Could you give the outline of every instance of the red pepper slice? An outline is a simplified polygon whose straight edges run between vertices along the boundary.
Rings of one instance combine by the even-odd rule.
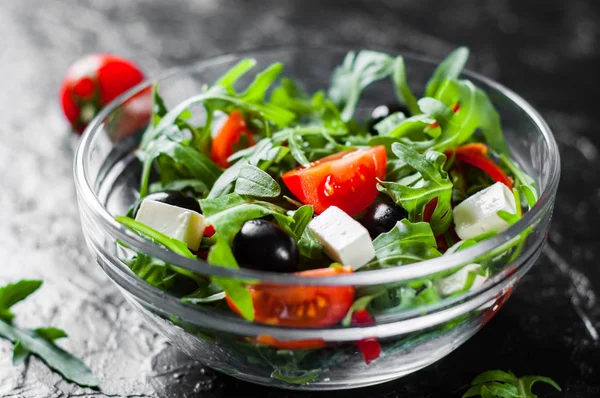
[[[373,337],[374,338],[368,338],[362,339],[356,342],[357,347],[363,356],[364,360],[367,365],[374,360],[378,358],[381,354],[382,350],[379,342],[377,338]],[[353,314],[352,321],[352,325],[364,325],[373,324],[373,320],[366,310],[362,310]]]
[[[491,177],[494,181],[504,183],[511,191],[513,187],[513,182],[499,166],[489,158],[487,156],[487,147],[483,144],[474,143],[457,147],[455,150],[450,149],[446,151],[446,155],[449,156],[454,152],[455,160],[461,162],[468,164],[483,171]]]

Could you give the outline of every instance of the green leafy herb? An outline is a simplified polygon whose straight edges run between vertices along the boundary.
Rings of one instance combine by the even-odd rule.
[[[342,109],[341,116],[342,120],[348,121],[352,118],[360,97],[362,90],[372,83],[390,76],[394,66],[394,58],[384,53],[373,51],[363,50],[357,54],[353,52],[349,52],[342,63],[334,72],[331,81],[331,85],[329,91],[329,96],[338,107]]]
[[[272,378],[292,384],[303,385],[309,384],[317,378],[322,371],[319,369],[309,370],[311,371],[296,372],[292,375],[287,374],[281,369],[278,368],[270,374]]]
[[[259,197],[276,197],[280,195],[281,189],[278,183],[267,173],[255,166],[248,164],[242,166],[237,178],[234,192],[240,195],[245,195]]]
[[[41,287],[42,281],[36,280],[23,280],[16,283],[7,285],[0,289],[0,336],[14,342],[13,359],[13,364],[18,365],[25,361],[30,355],[34,355],[41,359],[46,365],[60,374],[67,380],[82,386],[95,387],[99,385],[99,381],[82,361],[56,345],[54,341],[68,336],[63,330],[52,327],[38,328],[33,330],[21,329],[11,323],[15,315],[9,309],[15,304],[24,299]]]
[[[150,239],[155,242],[178,254],[191,259],[196,259],[196,256],[186,247],[185,243],[169,237],[151,228],[128,217],[120,216],[114,217],[118,222]],[[226,292],[246,319],[252,320],[254,315],[251,298],[249,293],[246,289],[243,281],[220,277],[212,277],[211,279]],[[209,252],[208,261],[213,265],[232,268],[238,268],[237,263],[232,253],[228,243],[224,238],[219,237]],[[195,280],[200,284],[204,282],[203,278],[186,269],[170,265],[174,269],[178,272]],[[212,223],[217,228],[216,224]]]
[[[284,214],[285,210],[269,202],[255,201],[245,199],[238,194],[234,193],[217,198],[205,199],[200,201],[201,207],[205,216],[206,216],[209,224],[213,225],[219,236],[224,238],[228,241],[238,232],[246,221],[267,216],[273,216],[281,223],[285,224],[294,222],[293,218],[289,217]]]
[[[445,80],[449,78],[455,79],[460,75],[469,57],[469,50],[465,47],[460,47],[451,53],[451,54],[447,56],[445,60],[439,64],[430,80],[427,84],[425,91],[425,97],[434,97]]]
[[[476,377],[472,382],[472,386],[461,398],[475,397],[490,398],[538,398],[532,391],[533,384],[537,382],[542,382],[550,385],[559,391],[562,391],[558,384],[548,377],[538,376],[528,376],[517,378],[511,371],[507,372],[499,370],[491,370],[483,373]]]
[[[387,181],[381,181],[379,187],[381,191],[387,193],[395,202],[403,207],[409,214],[410,220],[414,222],[423,221],[425,207],[430,201],[437,199],[437,204],[431,216],[430,224],[435,235],[445,232],[452,221],[451,201],[452,195],[452,184],[443,168],[446,159],[444,154],[433,151],[428,151],[423,155],[412,149],[400,143],[393,143],[392,148],[393,153],[402,161],[414,169],[416,173],[403,178],[397,182]]]
[[[397,97],[401,103],[405,104],[413,115],[417,115],[420,111],[415,97],[407,83],[405,66],[403,57],[399,56],[395,60],[393,65],[392,78]]]
[[[502,164],[512,173],[515,178],[515,186],[524,197],[529,207],[532,208],[538,200],[538,196],[535,181],[531,177],[521,170],[521,168],[506,155],[502,153],[499,157]]]
[[[292,230],[294,235],[298,240],[302,236],[308,224],[312,219],[314,214],[314,208],[310,205],[304,205],[299,208],[294,212],[293,217],[294,222]]]

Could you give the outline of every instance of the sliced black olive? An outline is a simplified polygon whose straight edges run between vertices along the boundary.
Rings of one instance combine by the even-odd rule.
[[[410,112],[405,106],[398,104],[389,104],[385,105],[380,105],[373,109],[369,123],[369,129],[372,133],[376,134],[377,132],[374,128],[375,125],[384,119],[388,116],[394,113],[400,112],[404,113],[407,117],[410,116]]]
[[[379,202],[370,206],[366,211],[363,217],[362,222],[363,226],[368,230],[371,237],[374,238],[383,233],[390,231],[395,226],[397,222],[405,218],[407,218],[408,214],[403,208],[391,203],[383,202]]]
[[[196,212],[201,213],[201,209],[198,201],[192,197],[184,194],[179,191],[163,191],[154,193],[144,196],[144,200],[147,199],[156,201],[175,206],[182,208],[188,209]],[[136,216],[142,201],[139,201],[136,205],[133,210],[133,216],[135,219]]]
[[[250,220],[245,222],[240,231],[233,239],[232,248],[235,257],[241,267],[249,268],[266,271],[279,272],[293,272],[297,271],[299,260],[299,251],[295,240],[277,225],[267,221],[261,220]]]

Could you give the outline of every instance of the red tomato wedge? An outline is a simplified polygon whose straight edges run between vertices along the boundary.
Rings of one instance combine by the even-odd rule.
[[[282,179],[286,186],[302,203],[312,205],[316,213],[320,214],[330,206],[336,206],[350,215],[354,215],[364,210],[374,201],[378,194],[377,185],[377,179],[385,179],[387,158],[384,146],[377,146],[346,152],[342,152],[317,160],[308,167],[301,167],[283,174]]]
[[[259,284],[247,287],[251,294],[255,313],[255,322],[267,324],[294,327],[320,327],[333,325],[341,321],[348,311],[353,301],[354,293],[354,286],[309,286],[291,285],[287,286],[277,285]],[[338,275],[353,272],[349,266],[341,268],[325,268],[305,271],[295,274],[299,276],[314,278]],[[227,295],[227,303],[232,310],[239,314],[237,308]]]
[[[140,68],[131,61],[111,54],[91,54],[78,60],[69,68],[60,88],[60,99],[64,115],[71,124],[73,131],[80,134],[87,125],[105,105],[126,91],[144,80],[144,75]],[[144,92],[151,101],[151,90],[145,90]],[[143,122],[147,123],[148,112],[145,112]]]
[[[218,165],[223,168],[229,167],[229,162],[226,160],[238,149],[242,149],[236,147],[244,136],[247,140],[247,146],[251,146],[255,144],[252,132],[248,129],[241,112],[236,110],[231,113],[225,123],[214,138],[212,142],[211,153],[212,160]]]
[[[468,144],[458,147],[454,150],[445,151],[448,156],[454,152],[455,161],[466,163],[483,171],[491,177],[494,181],[504,183],[511,191],[513,187],[513,182],[497,164],[487,156],[487,147],[482,144]]]

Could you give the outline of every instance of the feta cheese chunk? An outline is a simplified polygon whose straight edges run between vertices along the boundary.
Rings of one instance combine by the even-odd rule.
[[[198,250],[205,228],[205,220],[203,215],[194,211],[152,200],[147,199],[143,200],[137,213],[135,220],[148,226],[172,238],[182,241],[192,250]]]
[[[368,263],[375,255],[374,247],[367,229],[338,207],[331,206],[318,216],[313,219],[308,225],[309,230],[313,233],[317,240],[322,244],[327,255],[335,261],[345,265],[349,265],[355,270]]]
[[[478,264],[470,264],[465,266],[453,274],[443,278],[436,279],[434,282],[434,286],[439,295],[443,297],[446,297],[463,290],[467,287],[468,278],[470,273],[476,273],[480,272],[481,266]],[[487,279],[487,278],[481,275],[477,274],[468,290],[473,289],[482,285]]]
[[[503,210],[512,214],[516,214],[516,206],[513,193],[507,186],[500,182],[499,181],[487,188],[476,193],[463,201],[453,209],[453,215],[456,232],[461,239],[465,240],[490,231],[496,229],[502,231],[508,227],[508,223],[502,219],[497,214],[498,211]]]

